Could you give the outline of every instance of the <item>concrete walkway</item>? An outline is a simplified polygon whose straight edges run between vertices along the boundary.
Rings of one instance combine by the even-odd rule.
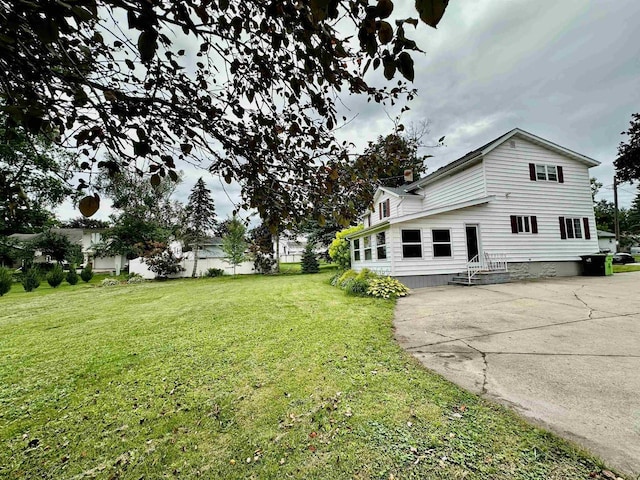
[[[496,285],[469,287],[452,286],[416,289],[411,295],[398,301],[395,314],[396,339],[426,366],[466,389],[512,407],[522,415],[587,448],[611,466],[629,474],[640,475],[640,271],[605,277],[569,277]]]

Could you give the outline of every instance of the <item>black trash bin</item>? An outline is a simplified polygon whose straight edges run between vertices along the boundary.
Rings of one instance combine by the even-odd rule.
[[[605,263],[607,258],[607,254],[594,254],[592,255],[585,255],[581,256],[582,261],[583,273],[584,276],[605,276],[606,272]]]

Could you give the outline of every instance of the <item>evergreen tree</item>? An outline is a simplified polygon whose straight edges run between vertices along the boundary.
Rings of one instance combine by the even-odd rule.
[[[317,273],[319,272],[319,263],[317,259],[316,255],[314,251],[314,245],[309,242],[306,246],[302,256],[301,263],[301,271],[306,274]]]
[[[191,276],[195,278],[197,271],[198,253],[202,243],[205,238],[217,225],[217,221],[215,217],[215,205],[210,191],[206,186],[201,176],[192,189],[188,201],[186,208],[186,237],[193,245],[194,264]]]
[[[627,222],[629,233],[635,234],[640,233],[640,186],[638,192],[629,209],[627,213]]]
[[[244,224],[235,216],[227,222],[227,233],[223,238],[222,250],[225,254],[226,261],[233,266],[233,274],[236,275],[236,267],[247,259],[245,252],[247,248],[246,233],[246,228]]]

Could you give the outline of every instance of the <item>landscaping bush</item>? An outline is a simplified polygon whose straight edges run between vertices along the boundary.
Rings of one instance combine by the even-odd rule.
[[[83,281],[88,283],[93,277],[93,273],[91,264],[88,263],[82,270],[80,274],[80,278],[81,277]]]
[[[2,296],[10,291],[13,283],[13,277],[11,272],[9,269],[2,267],[4,268],[0,268],[0,296]]]
[[[363,229],[363,225],[359,225],[357,226],[348,228],[337,233],[329,248],[329,255],[334,263],[336,263],[341,270],[345,270],[351,267],[351,261],[350,242],[345,237]]]
[[[57,288],[61,284],[65,277],[65,275],[61,265],[57,263],[54,267],[46,276],[47,283],[53,288]]]
[[[330,278],[329,283],[332,286],[337,287],[338,285],[339,280],[343,274],[343,272],[338,271]]]
[[[360,279],[356,277],[350,279],[345,282],[342,288],[348,295],[361,296],[366,296],[369,288],[369,281],[365,279]]]
[[[22,280],[21,282],[25,291],[30,292],[39,287],[40,285],[40,277],[38,269],[36,267],[32,267],[22,276]]]
[[[396,279],[387,276],[373,279],[370,280],[369,286],[367,292],[368,295],[378,298],[383,298],[387,299],[392,298],[396,298],[405,296],[409,293],[409,289],[403,284]]]
[[[370,269],[364,268],[357,274],[356,279],[359,280],[363,280],[368,282],[370,280],[377,278],[379,278],[379,275],[374,272]]]
[[[314,245],[311,243],[307,243],[304,250],[301,261],[301,273],[305,274],[319,273],[319,264],[318,260],[314,251]]]
[[[206,277],[217,277],[222,276],[224,275],[224,271],[223,269],[213,268],[209,268],[206,273]]]
[[[100,285],[104,287],[115,286],[119,285],[120,283],[117,279],[113,278],[106,278],[104,279],[103,279]]]
[[[357,277],[358,273],[353,270],[348,270],[344,272],[339,276],[336,286],[340,288],[344,288],[346,282]]]
[[[79,280],[79,276],[76,271],[75,265],[71,265],[66,275],[66,281],[71,285],[75,285],[77,284]]]
[[[139,284],[144,282],[145,280],[141,275],[135,274],[131,274],[128,279],[127,282],[127,284]]]
[[[152,255],[145,257],[143,261],[148,265],[149,270],[156,274],[156,279],[165,280],[171,276],[186,270],[181,263],[183,259],[175,254],[173,250],[167,249],[159,252],[155,252]]]

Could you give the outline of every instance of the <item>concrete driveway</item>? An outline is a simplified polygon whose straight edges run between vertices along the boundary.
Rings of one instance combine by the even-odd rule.
[[[453,286],[417,289],[397,303],[394,322],[397,340],[426,366],[466,389],[511,407],[524,416],[583,446],[613,467],[629,474],[640,475],[640,271],[605,277],[569,277],[496,285],[465,287]]]

